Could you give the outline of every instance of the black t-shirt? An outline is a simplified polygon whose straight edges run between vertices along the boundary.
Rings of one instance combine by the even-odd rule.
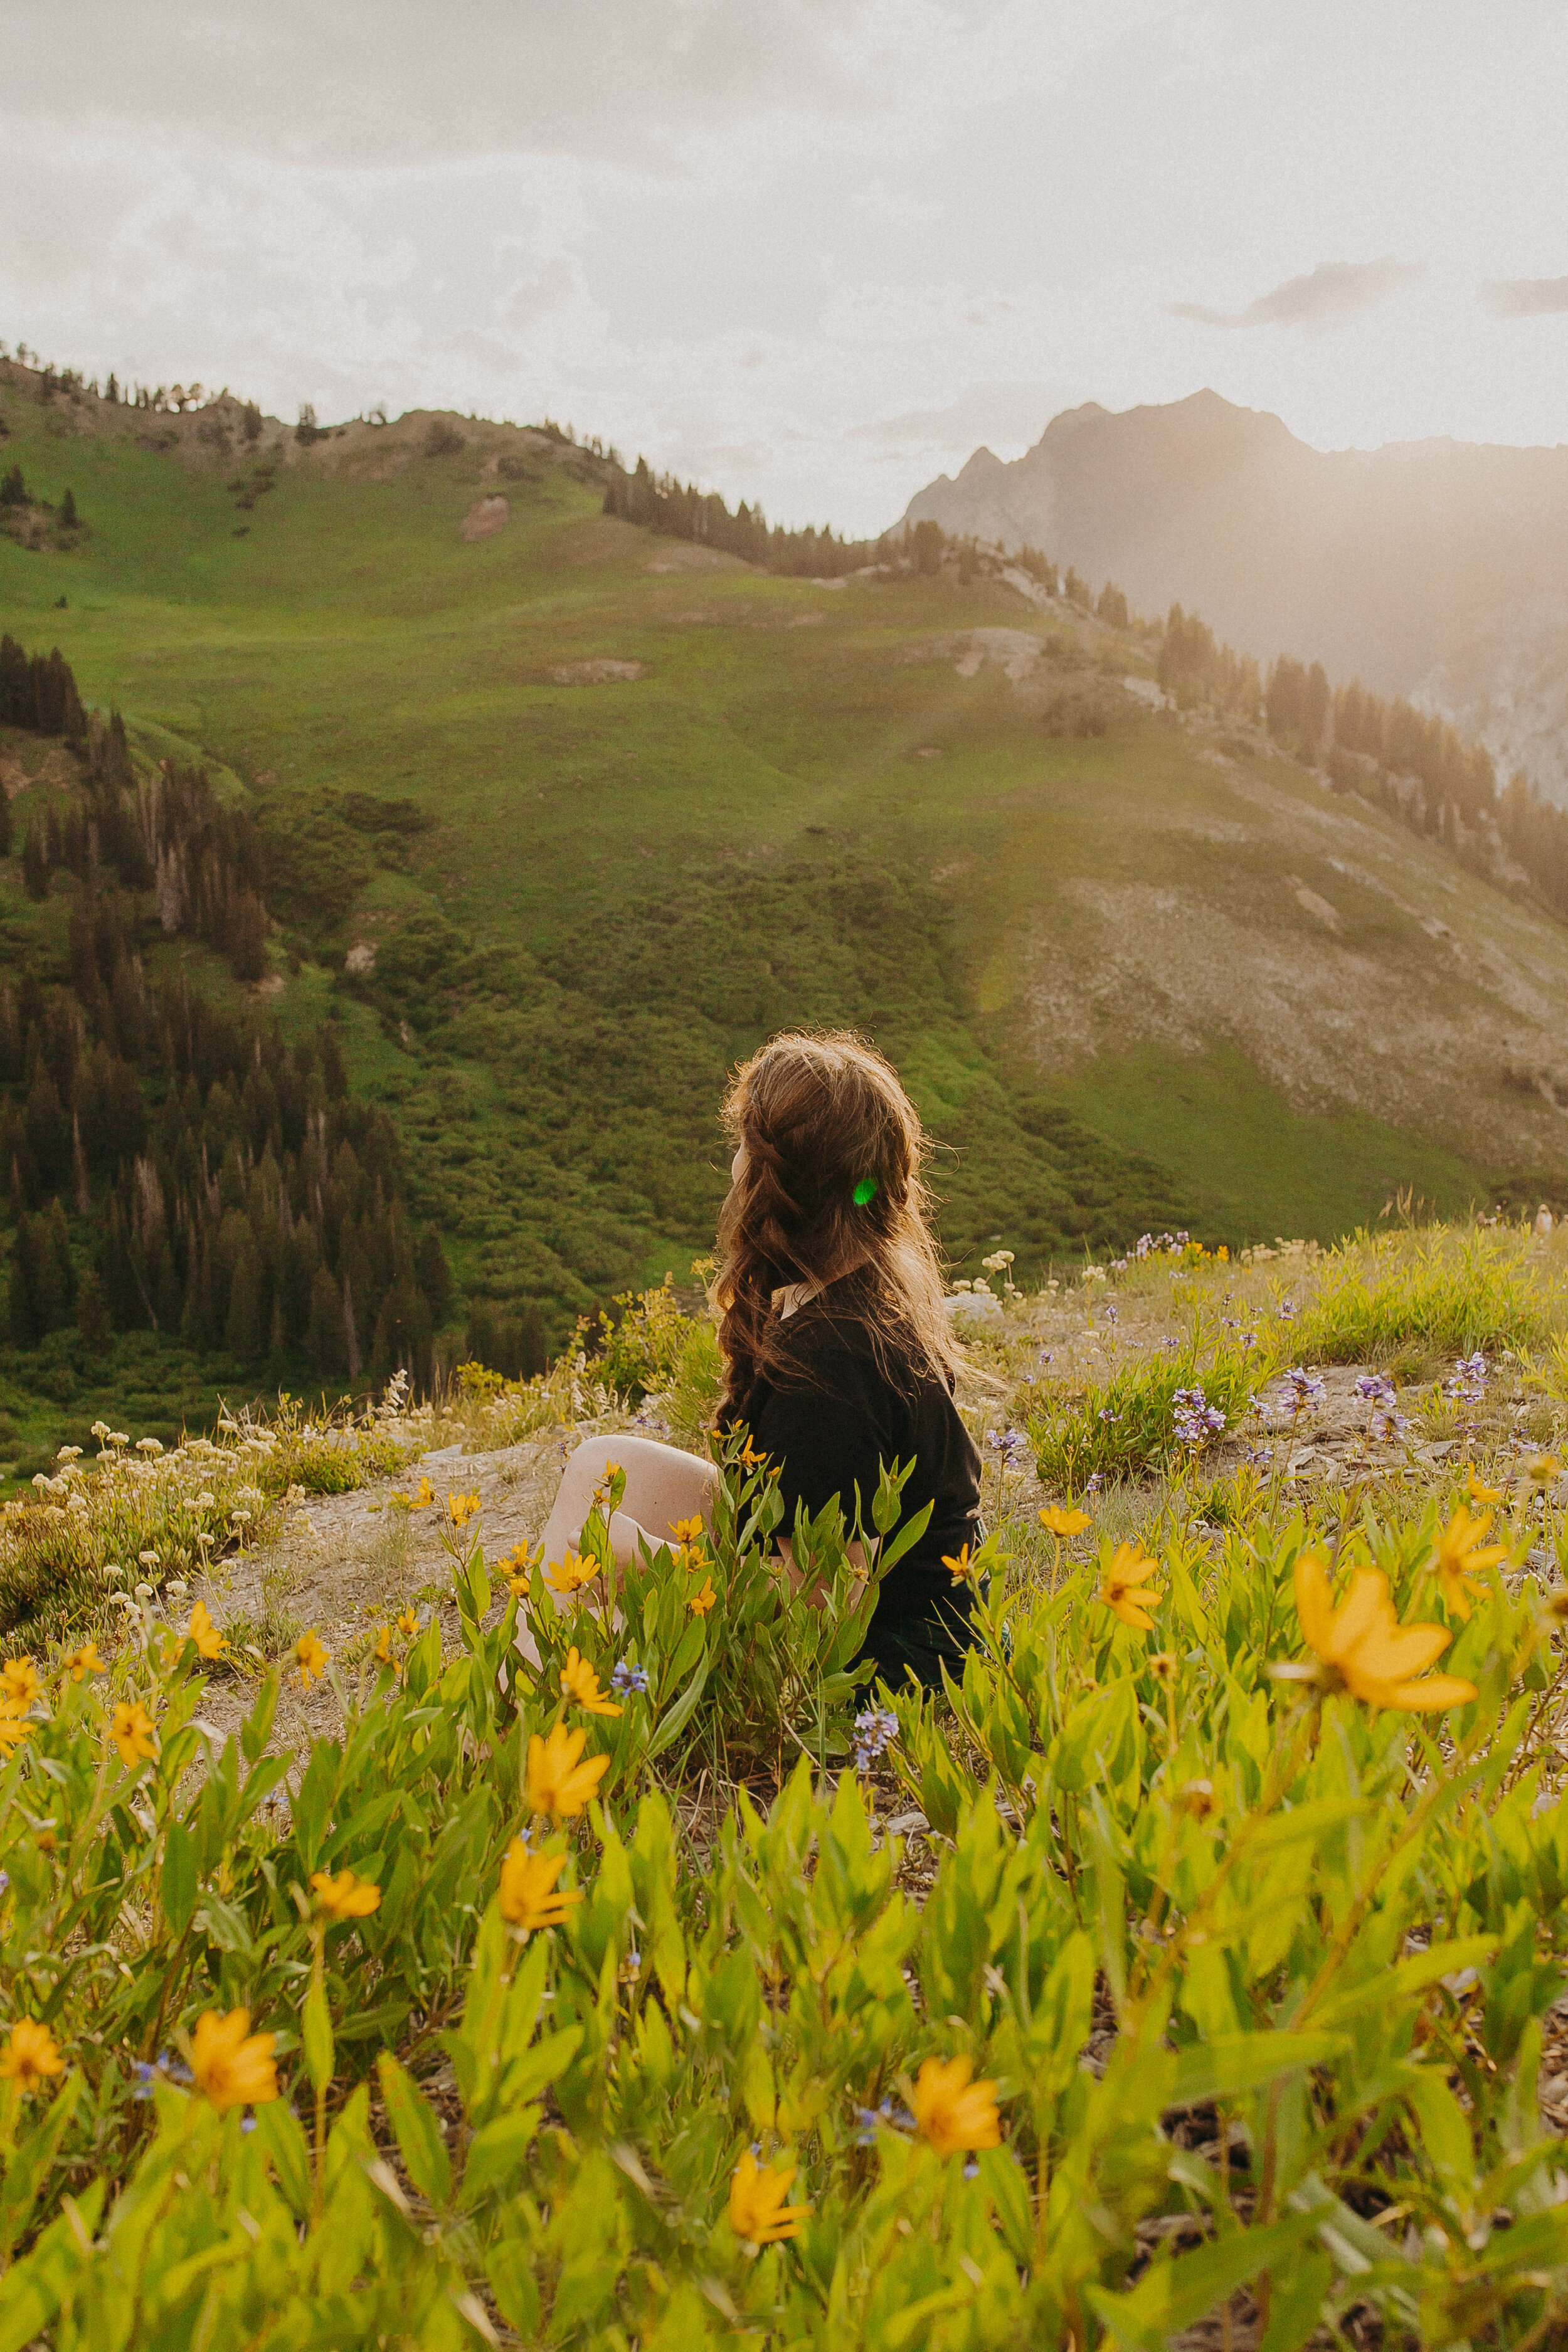
[[[784,1509],[779,1533],[790,1533],[799,1502],[814,1517],[836,1496],[852,1530],[858,1486],[862,1521],[868,1534],[881,1464],[916,1465],[903,1490],[900,1524],[931,1502],[931,1518],[921,1538],[884,1580],[866,1646],[890,1681],[898,1681],[906,1658],[924,1681],[938,1681],[937,1658],[958,1664],[969,1646],[970,1586],[955,1583],[942,1559],[975,1543],[982,1461],[944,1381],[925,1363],[892,1356],[880,1365],[869,1332],[847,1297],[836,1306],[832,1290],[804,1305],[783,1327],[791,1349],[787,1373],[759,1380],[731,1418],[748,1423],[753,1444],[777,1467]]]

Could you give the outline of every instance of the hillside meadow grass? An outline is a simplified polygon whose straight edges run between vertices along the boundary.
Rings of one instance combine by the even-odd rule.
[[[793,1531],[830,1605],[801,1602],[770,1565],[778,1506],[766,1465],[731,1444],[714,1510],[608,1583],[612,1467],[574,1556],[493,1544],[458,1454],[569,1440],[577,1418],[657,1427],[713,1391],[711,1338],[661,1287],[580,1356],[531,1384],[472,1374],[442,1414],[391,1396],[377,1413],[322,1425],[294,1412],[165,1454],[113,1427],[0,1528],[10,1628],[0,1679],[0,2343],[74,2347],[913,2346],[971,2352],[1058,2341],[1157,2350],[1189,2330],[1265,2346],[1548,2347],[1568,2323],[1568,1969],[1564,1968],[1568,1391],[1560,1377],[1568,1250],[1521,1229],[1468,1227],[1263,1251],[1238,1264],[1173,1240],[1035,1293],[994,1265],[963,1400],[988,1463],[979,1647],[941,1695],[870,1688],[851,1663],[867,1617],[836,1513]],[[306,1494],[358,1487],[440,1536],[443,1589],[409,1594],[335,1657],[309,1625],[272,1654],[226,1612],[221,1566]],[[1089,1416],[1138,1383],[1145,1445],[1108,1481],[1042,1484],[1052,1413]],[[1260,1406],[1307,1361],[1339,1362],[1353,1338],[1397,1375],[1386,1403],[1304,1404],[1283,1436]],[[1169,1339],[1198,1381],[1235,1356],[1224,1428],[1184,1436],[1167,1382]],[[880,1574],[906,1539],[895,1473],[865,1505]],[[1337,1412],[1329,1467],[1299,1472],[1302,1429]]]
[[[1283,1229],[1332,1239],[1404,1190],[1456,1213],[1542,1158],[1541,1119],[1485,1060],[1411,1078],[1403,1124],[1334,1107],[1314,1077],[1285,1092],[1246,1054],[1184,1024],[1178,996],[1128,980],[1130,1012],[1096,1034],[1056,1031],[1039,976],[1043,952],[1087,973],[1104,952],[1080,887],[1206,905],[1280,941],[1309,975],[1318,930],[1280,877],[1331,891],[1374,1005],[1380,979],[1449,1003],[1453,951],[1388,890],[1329,870],[1321,782],[1260,751],[1226,769],[1180,730],[1113,695],[1104,736],[1058,736],[993,660],[962,677],[958,657],[973,627],[1025,629],[1093,675],[1094,647],[996,583],[786,581],[604,518],[583,465],[510,430],[458,420],[468,448],[425,458],[415,431],[360,429],[304,456],[287,444],[271,492],[242,509],[224,486],[229,471],[89,433],[6,394],[7,447],[46,497],[72,487],[88,528],[70,555],[0,545],[0,604],[28,642],[59,642],[90,699],[121,706],[144,752],[194,745],[250,796],[275,857],[275,993],[258,1009],[294,1030],[335,1013],[354,1080],[387,1103],[406,1143],[416,1210],[443,1223],[461,1288],[548,1305],[557,1339],[615,1290],[685,1269],[708,1239],[724,1177],[713,1112],[728,1067],[772,1030],[800,1020],[859,1025],[899,1062],[936,1137],[944,1243],[961,1272],[1004,1238],[1029,1268],[1168,1223],[1239,1245]],[[348,792],[411,799],[434,823],[385,856],[344,814]],[[1440,853],[1359,808],[1356,825],[1429,897],[1453,880]],[[10,869],[0,879],[0,921],[18,948],[46,950],[57,908],[29,908]],[[500,489],[511,502],[505,530],[466,544],[458,525],[477,495]],[[1527,919],[1484,891],[1468,915],[1480,937]],[[573,683],[573,665],[607,658],[643,666],[637,678]],[[356,940],[376,945],[375,971],[351,982],[342,957]],[[483,470],[521,448],[531,479]]]

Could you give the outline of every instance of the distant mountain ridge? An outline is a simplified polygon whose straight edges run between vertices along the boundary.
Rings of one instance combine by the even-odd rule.
[[[954,478],[943,475],[911,499],[905,517],[1015,548],[1033,543],[1098,584],[1113,578],[1137,610],[1162,615],[1173,601],[1200,613],[1219,635],[1266,662],[1280,652],[1322,662],[1331,677],[1407,696],[1486,741],[1503,776],[1522,765],[1545,793],[1568,805],[1568,446],[1516,448],[1438,439],[1324,454],[1299,440],[1278,416],[1236,406],[1207,389],[1179,402],[1112,413],[1093,403],[1056,416],[1034,447],[1010,464],[979,448]]]

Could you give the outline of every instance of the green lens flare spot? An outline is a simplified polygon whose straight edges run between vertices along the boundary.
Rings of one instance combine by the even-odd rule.
[[[856,1204],[861,1206],[868,1205],[873,1199],[878,1190],[878,1183],[875,1178],[868,1177],[859,1180],[854,1190],[853,1198]]]

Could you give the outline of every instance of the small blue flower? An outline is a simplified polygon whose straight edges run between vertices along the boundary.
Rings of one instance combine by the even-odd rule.
[[[977,2158],[972,2156],[966,2161],[963,2168],[963,2177],[967,2181],[978,2178],[980,2168]]]
[[[613,1689],[618,1694],[645,1693],[649,1689],[649,1679],[647,1670],[636,1664],[621,1661],[613,1669],[611,1680]]]

